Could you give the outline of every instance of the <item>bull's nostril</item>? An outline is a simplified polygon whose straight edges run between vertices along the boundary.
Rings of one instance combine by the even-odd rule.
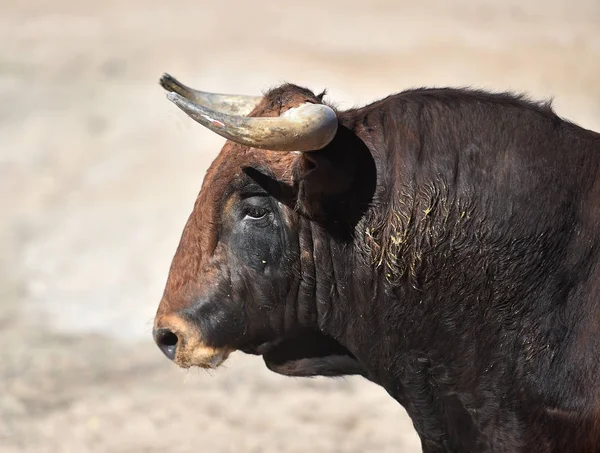
[[[161,350],[170,360],[174,360],[175,358],[178,340],[178,336],[171,331],[167,329],[159,329],[155,334],[155,340],[157,344]]]

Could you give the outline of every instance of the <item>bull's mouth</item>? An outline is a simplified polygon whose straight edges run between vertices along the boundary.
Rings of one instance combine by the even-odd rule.
[[[223,348],[214,348],[206,346],[198,346],[194,348],[185,348],[181,350],[178,350],[174,360],[177,365],[183,368],[198,367],[206,369],[213,369],[218,367],[227,360],[232,350]]]
[[[262,355],[266,365],[270,370],[282,375],[304,377],[317,376],[366,375],[366,371],[351,352],[334,339],[316,331],[304,331],[293,336],[262,344],[253,348],[245,348],[243,352]]]
[[[226,361],[229,356],[235,349],[224,347],[215,347],[205,344],[200,336],[188,337],[184,343],[179,345],[175,355],[174,362],[179,366],[183,368],[198,367],[208,369],[213,369],[219,367],[222,363]]]
[[[238,349],[243,352],[255,355],[261,355],[268,369],[281,375],[302,377],[323,376],[361,375],[367,377],[367,373],[363,367],[350,351],[334,339],[319,332],[310,330],[305,330],[283,338],[256,344],[243,346]],[[198,341],[189,341],[178,349],[174,360],[176,364],[183,368],[198,367],[208,369],[215,369],[221,365],[236,348],[219,348],[208,346],[198,339]]]

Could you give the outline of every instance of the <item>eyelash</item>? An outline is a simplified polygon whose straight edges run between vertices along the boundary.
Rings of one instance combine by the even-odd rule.
[[[248,218],[254,220],[258,220],[263,218],[268,214],[268,210],[264,208],[254,206],[250,206],[245,209],[245,218]]]

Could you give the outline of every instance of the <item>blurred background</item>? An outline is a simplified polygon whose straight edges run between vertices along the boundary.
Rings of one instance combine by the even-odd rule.
[[[409,87],[454,85],[525,92],[538,99],[554,98],[555,111],[587,128],[600,130],[600,0],[456,0],[451,2],[382,0],[225,1],[59,0],[0,0],[0,453],[166,452],[265,453],[320,452],[419,452],[419,443],[405,412],[378,387],[359,379],[291,379],[268,372],[261,359],[236,353],[219,372],[181,371],[169,362],[151,341],[151,325],[172,257],[206,169],[224,141],[193,122],[168,101],[157,82],[165,70],[193,87],[216,92],[258,94],[285,81],[328,92],[339,108],[361,105]]]

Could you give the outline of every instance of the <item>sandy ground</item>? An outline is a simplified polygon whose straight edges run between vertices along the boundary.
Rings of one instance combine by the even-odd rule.
[[[260,359],[236,354],[222,371],[208,373],[195,370],[182,372],[167,361],[150,340],[151,323],[179,236],[206,169],[224,141],[194,124],[166,100],[156,80],[166,70],[185,82],[210,91],[255,94],[287,80],[318,90],[327,87],[331,96],[341,107],[364,103],[408,87],[456,85],[529,92],[535,98],[554,97],[557,112],[591,129],[600,130],[600,4],[599,0],[474,1],[432,2],[320,0],[235,2],[111,0],[96,1],[40,0],[33,2],[0,0],[0,427],[0,453],[167,452],[271,453],[314,452],[418,452],[420,446],[405,412],[378,387],[358,379],[289,379],[268,372]]]

